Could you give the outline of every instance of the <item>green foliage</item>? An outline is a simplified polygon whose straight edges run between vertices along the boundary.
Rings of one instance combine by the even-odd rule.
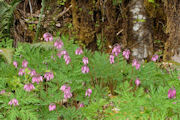
[[[10,31],[10,29],[13,24],[13,13],[16,8],[16,6],[21,2],[18,0],[14,0],[9,4],[4,1],[5,0],[0,0],[0,12],[1,10],[0,15],[0,22],[1,20],[0,26],[1,30],[0,31],[0,38],[5,37],[9,37]]]
[[[148,0],[148,2],[153,3],[155,3],[155,0]]]
[[[1,48],[0,51],[1,49],[0,56],[4,58],[7,63],[11,64],[13,56],[14,49],[12,48]]]
[[[59,37],[54,37],[54,41],[31,44],[18,43],[19,47],[9,56],[13,56],[10,61],[15,60],[18,64],[18,68],[16,68],[11,64],[7,64],[1,61],[0,64],[0,91],[5,89],[6,93],[0,94],[0,119],[11,120],[17,119],[30,120],[47,120],[51,119],[54,120],[58,119],[71,120],[94,120],[129,119],[133,119],[137,120],[144,119],[178,119],[180,111],[180,103],[179,99],[180,83],[178,79],[179,71],[172,70],[168,73],[164,70],[158,67],[155,62],[142,63],[140,69],[136,70],[130,63],[125,60],[122,54],[115,58],[115,63],[110,65],[109,58],[109,54],[105,53],[97,52],[92,53],[87,50],[83,50],[83,54],[77,56],[75,52],[78,47],[74,42],[75,41],[67,36],[63,35],[61,38],[64,44],[63,48],[59,51],[53,47],[53,44]],[[33,69],[42,76],[47,72],[51,71],[55,75],[52,80],[48,81],[44,78],[39,84],[33,83],[35,90],[28,92],[24,90],[24,85],[32,82],[32,76],[28,75],[29,69],[27,68]],[[65,84],[71,87],[72,98],[65,100],[64,97],[64,93],[59,89]],[[72,61],[67,66],[62,55],[60,59],[57,55],[62,50],[66,50]],[[87,66],[90,68],[90,72],[86,74],[82,73],[81,69],[84,65],[82,59],[85,55],[90,60]],[[19,77],[18,73],[22,65],[23,60],[28,60],[28,66],[25,70],[25,75]],[[172,87],[176,88],[177,94],[176,98],[172,99],[168,99],[168,90]],[[19,106],[11,106],[7,104],[14,98],[18,99]],[[48,108],[51,103],[56,103],[56,110],[50,112]],[[92,91],[91,97],[85,95],[86,90],[90,88]],[[137,87],[134,82],[138,77],[142,83]],[[80,103],[84,103],[84,107],[79,107]],[[3,54],[7,54],[4,51],[8,49],[3,49]]]
[[[113,5],[116,5],[121,3],[123,1],[121,0],[113,0]]]
[[[57,4],[61,5],[65,5],[66,1],[67,0],[57,0]]]

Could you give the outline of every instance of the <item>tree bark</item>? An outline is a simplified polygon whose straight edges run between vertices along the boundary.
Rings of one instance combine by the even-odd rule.
[[[167,27],[166,31],[169,35],[169,37],[166,42],[165,44],[163,60],[166,61],[172,59],[173,59],[178,62],[179,61],[180,63],[180,1],[178,0],[165,0],[165,2],[164,3],[167,16]]]
[[[147,58],[151,56],[152,56],[153,51],[153,47],[152,36],[150,29],[151,29],[149,25],[148,27],[149,21],[149,20],[146,15],[146,12],[144,6],[144,0],[132,0],[129,4],[129,12],[130,16],[128,24],[128,38],[127,43],[130,48],[132,51],[132,56],[133,56],[140,60]]]

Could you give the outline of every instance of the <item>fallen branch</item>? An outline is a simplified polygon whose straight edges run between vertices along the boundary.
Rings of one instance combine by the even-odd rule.
[[[57,15],[54,19],[55,21],[59,20],[57,19],[61,17],[70,10],[71,7],[72,9],[72,5],[68,6],[70,7],[64,9],[61,13]]]

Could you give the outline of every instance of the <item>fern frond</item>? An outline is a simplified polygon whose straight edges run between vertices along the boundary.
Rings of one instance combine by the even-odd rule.
[[[1,48],[0,50],[2,50],[0,53],[0,57],[1,55],[4,59],[5,57],[5,59],[7,62],[7,63],[11,64],[13,56],[14,49],[12,48]]]

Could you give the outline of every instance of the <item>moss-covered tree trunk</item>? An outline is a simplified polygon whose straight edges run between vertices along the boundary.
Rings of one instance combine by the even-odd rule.
[[[93,12],[94,5],[93,0],[83,0],[85,1],[79,0],[71,0],[72,7],[72,11],[73,23],[74,29],[76,33],[77,38],[80,42],[84,44],[89,48],[94,49],[92,50],[96,49],[96,45],[95,32],[95,28]]]
[[[169,37],[166,42],[165,45],[164,51],[164,55],[163,57],[164,61],[169,60],[173,57],[174,58],[178,60],[178,58],[180,63],[180,53],[177,52],[180,52],[180,1],[178,0],[165,0],[165,2],[164,2],[167,18],[167,27],[166,31],[169,35]]]
[[[147,17],[144,5],[144,0],[132,0],[129,4],[129,16],[128,27],[125,29],[129,29],[125,31],[129,32],[128,33],[127,43],[129,48],[132,50],[132,55],[138,59],[141,60],[146,58],[152,55],[153,49],[152,35],[150,30],[151,30],[150,26],[148,26],[149,22],[150,22],[148,18]]]

